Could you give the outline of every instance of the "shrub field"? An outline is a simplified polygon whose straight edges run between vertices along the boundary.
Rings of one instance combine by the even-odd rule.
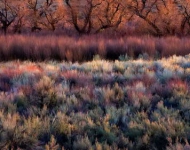
[[[80,63],[76,63],[49,61],[44,62],[16,61],[0,62],[0,149],[3,150],[64,150],[115,150],[119,149],[138,150],[175,150],[190,149],[190,80],[190,55],[182,56],[172,56],[167,58],[157,59],[150,58],[146,55],[142,55],[142,57],[135,60],[125,56],[120,56],[120,60],[107,61],[95,56],[93,60]]]

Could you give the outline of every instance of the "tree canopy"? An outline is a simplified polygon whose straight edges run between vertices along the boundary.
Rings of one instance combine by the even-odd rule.
[[[48,0],[44,1],[40,0],[17,0],[13,1],[9,0],[0,0],[0,28],[6,35],[7,31],[20,33],[26,30],[32,32],[44,30],[54,31],[68,28],[80,34],[84,34],[97,33],[107,31],[126,31],[131,30],[129,25],[133,24],[135,28],[134,33],[149,34],[157,36],[170,35],[186,35],[190,33],[190,2],[187,0],[81,0],[80,2],[77,0]]]

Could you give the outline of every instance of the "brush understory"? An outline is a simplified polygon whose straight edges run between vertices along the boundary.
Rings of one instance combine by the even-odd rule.
[[[44,149],[49,150],[73,149],[80,150],[90,150],[127,149],[131,150],[146,149],[156,149],[160,150],[165,149],[170,150],[189,149],[190,134],[190,55],[184,56],[174,56],[155,60],[144,57],[135,60],[124,57],[120,57],[120,61],[110,61],[102,60],[97,57],[92,61],[80,63],[73,63],[50,61],[44,62],[16,61],[0,62],[0,149],[5,150],[9,149],[14,150],[31,149],[40,150]]]
[[[51,60],[62,61],[80,62],[91,61],[95,55],[99,55],[102,59],[111,60],[117,60],[122,55],[126,55],[131,58],[135,59],[142,55],[146,54],[148,56],[153,59],[159,59],[163,57],[168,57],[174,55],[181,55],[183,56],[189,54],[190,50],[190,37],[182,37],[180,38],[175,36],[167,37],[161,37],[161,38],[149,36],[126,36],[122,37],[97,35],[80,36],[80,37],[75,36],[71,36],[41,35],[9,35],[5,36],[0,36],[0,61],[20,60],[43,61]]]

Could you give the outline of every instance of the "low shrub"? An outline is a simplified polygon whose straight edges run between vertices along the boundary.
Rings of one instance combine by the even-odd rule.
[[[4,150],[11,149],[25,149],[29,150],[36,149],[56,150],[69,149],[91,150],[112,149],[110,150],[121,149],[137,150],[144,149],[188,149],[190,140],[190,105],[189,78],[188,63],[190,59],[189,55],[184,57],[180,56],[173,56],[168,58],[156,59],[143,58],[124,60],[109,61],[98,58],[88,62],[78,63],[50,61],[42,62],[18,61],[0,62],[0,149]]]

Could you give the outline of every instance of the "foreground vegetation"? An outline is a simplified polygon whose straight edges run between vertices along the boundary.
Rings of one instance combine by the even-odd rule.
[[[145,54],[141,59],[131,60],[126,57],[120,57],[120,61],[109,61],[101,60],[96,56],[93,61],[81,63],[76,63],[56,62],[50,61],[46,62],[31,62],[27,61],[23,62],[18,61],[0,62],[0,149],[4,150],[11,149],[15,150],[20,149],[34,149],[39,150],[43,149],[50,150],[69,149],[82,150],[95,149],[93,150],[122,149],[136,150],[139,149],[166,149],[168,150],[189,148],[190,136],[190,90],[189,86],[190,80],[190,54],[183,57],[172,56],[167,59],[151,60]]]

